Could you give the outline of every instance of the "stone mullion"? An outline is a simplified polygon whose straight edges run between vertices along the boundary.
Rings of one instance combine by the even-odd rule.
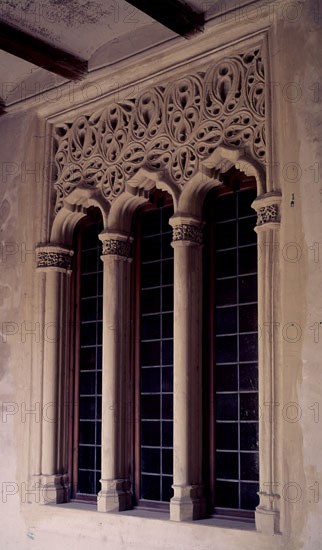
[[[131,274],[130,241],[127,235],[104,232],[100,235],[103,245],[102,249],[103,273],[103,347],[102,382],[102,443],[101,490],[98,495],[98,511],[104,512],[125,510],[131,508],[131,484],[129,479],[128,458],[130,451],[128,447],[128,432],[130,428],[130,420],[128,383],[130,359],[130,278]]]
[[[64,445],[63,437],[65,412],[65,401],[64,386],[62,378],[66,368],[66,351],[67,343],[66,338],[68,318],[68,309],[70,285],[71,261],[72,251],[58,246],[49,245],[37,247],[37,270],[46,272],[45,291],[44,361],[42,404],[43,402],[42,431],[41,474],[39,482],[39,503],[58,503],[66,501],[68,497],[67,461],[65,465],[61,450]]]
[[[270,193],[256,199],[253,204],[258,216],[257,225],[259,258],[258,263],[258,320],[260,333],[259,344],[259,440],[260,488],[259,493],[260,501],[255,513],[257,531],[269,534],[279,533],[280,515],[280,500],[279,489],[281,481],[278,477],[278,469],[277,465],[280,458],[280,449],[278,443],[279,424],[275,411],[278,403],[277,388],[277,367],[279,343],[277,330],[278,324],[277,314],[279,306],[278,290],[279,286],[279,257],[280,193]]]
[[[174,495],[170,503],[170,519],[177,521],[198,519],[203,517],[205,511],[202,481],[202,399],[201,395],[202,357],[202,311],[201,306],[202,286],[202,230],[200,222],[196,220],[174,217],[169,221],[173,227],[174,269],[174,388],[173,392],[174,406],[174,462],[173,483]]]

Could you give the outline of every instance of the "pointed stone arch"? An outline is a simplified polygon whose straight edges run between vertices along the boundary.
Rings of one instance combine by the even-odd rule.
[[[91,188],[85,185],[79,185],[77,188],[73,189],[69,195],[64,199],[62,207],[54,218],[53,224],[51,229],[50,240],[51,243],[62,243],[66,246],[71,247],[75,228],[79,221],[86,216],[89,208],[96,207],[100,210],[104,228],[107,224],[108,214],[111,206],[104,200],[98,190]]]
[[[154,189],[159,189],[166,192],[172,196],[174,207],[178,204],[180,193],[175,189],[171,183],[162,179],[162,175],[157,172],[141,168],[125,185],[125,189],[112,203],[105,228],[106,232],[119,231],[129,235],[131,230],[132,217],[136,209],[141,206],[149,200],[150,194]]]

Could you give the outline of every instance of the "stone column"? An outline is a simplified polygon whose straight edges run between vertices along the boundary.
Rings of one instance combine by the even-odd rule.
[[[202,399],[201,395],[202,357],[202,225],[200,221],[189,217],[175,216],[169,221],[173,228],[174,268],[174,420],[174,479],[173,483],[174,495],[170,503],[170,519],[175,521],[194,520],[204,517],[205,511],[205,501],[203,496],[202,475]]]
[[[131,487],[129,476],[131,451],[129,444],[131,390],[129,382],[130,356],[130,287],[131,264],[130,256],[131,240],[128,235],[104,232],[99,236],[103,243],[102,258],[104,265],[103,302],[103,356],[102,379],[102,451],[101,490],[98,495],[97,507],[100,512],[121,511],[132,508]]]
[[[45,289],[44,317],[45,321],[44,332],[43,383],[42,406],[42,444],[41,473],[39,481],[39,502],[44,504],[65,502],[68,498],[68,485],[67,464],[63,464],[64,460],[62,456],[65,409],[67,396],[64,396],[64,381],[66,350],[68,343],[66,339],[69,307],[69,293],[71,266],[73,251],[59,246],[49,244],[49,245],[37,247],[37,270],[46,272]]]
[[[279,385],[277,381],[278,375],[279,341],[278,337],[279,285],[279,242],[280,208],[281,195],[275,191],[257,198],[252,205],[258,216],[256,230],[258,237],[258,295],[259,349],[259,444],[260,486],[259,494],[260,502],[255,511],[256,526],[258,531],[268,534],[274,534],[279,532],[280,505],[280,497],[279,492],[281,480],[279,478],[278,465],[281,461],[278,445],[281,435],[276,407],[278,400],[277,389]]]

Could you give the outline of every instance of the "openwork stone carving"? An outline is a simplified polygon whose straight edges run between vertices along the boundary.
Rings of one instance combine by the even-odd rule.
[[[202,244],[203,240],[203,236],[202,227],[200,226],[188,224],[183,224],[173,227],[173,242],[180,241],[190,241],[198,244]]]
[[[280,221],[279,214],[279,209],[277,204],[271,204],[260,208],[257,213],[257,221],[256,225],[259,226],[263,225],[270,222],[278,222]]]
[[[127,241],[123,241],[114,239],[107,239],[102,241],[102,255],[116,255],[128,258],[131,252],[131,242]]]
[[[175,184],[182,187],[197,172],[200,161],[207,159],[219,145],[242,147],[257,163],[265,165],[265,117],[264,94],[264,70],[259,48],[220,60],[207,70],[181,77],[174,81],[153,87],[126,101],[115,102],[89,116],[80,116],[72,122],[58,125],[55,129],[55,163],[57,171],[55,184],[57,192],[56,213],[61,208],[63,199],[80,183],[99,188],[104,197],[111,203],[123,190],[126,181],[142,167],[161,172]]]
[[[72,267],[72,259],[73,251],[65,251],[60,249],[44,250],[40,249],[36,251],[36,255],[37,263],[36,261],[37,268],[46,268],[50,267],[63,269],[69,271]]]

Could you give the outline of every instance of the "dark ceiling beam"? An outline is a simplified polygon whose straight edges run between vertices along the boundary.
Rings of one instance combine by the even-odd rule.
[[[0,98],[0,116],[6,112],[5,107],[5,103],[1,97]]]
[[[188,37],[198,32],[202,32],[204,27],[204,13],[196,11],[186,3],[179,0],[125,0],[130,4],[148,15],[174,32],[184,37]]]
[[[4,22],[0,21],[0,49],[65,78],[72,80],[77,80],[85,76],[88,70],[88,62],[51,45],[45,41],[28,34],[23,31]]]

